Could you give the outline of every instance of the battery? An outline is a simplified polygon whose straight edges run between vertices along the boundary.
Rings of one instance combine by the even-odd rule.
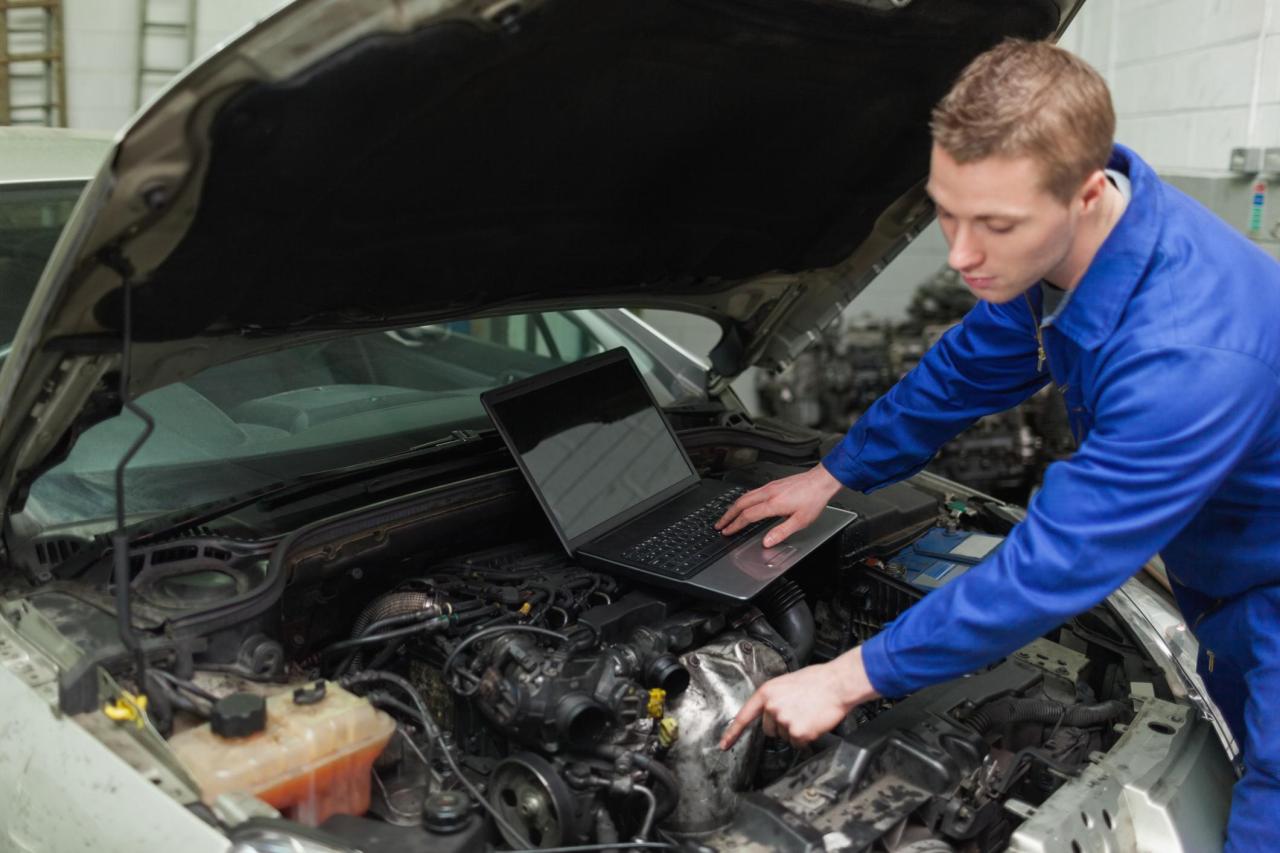
[[[918,589],[928,591],[939,587],[959,576],[994,552],[1002,543],[1004,538],[985,534],[934,528],[910,546],[886,561],[890,569],[900,573],[907,582]]]

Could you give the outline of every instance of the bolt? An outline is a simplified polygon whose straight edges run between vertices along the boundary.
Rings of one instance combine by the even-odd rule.
[[[170,197],[169,192],[167,187],[161,185],[151,187],[143,191],[142,196],[144,203],[150,210],[155,211],[162,210],[169,205]]]
[[[530,792],[520,799],[519,813],[523,816],[529,817],[537,814],[541,806],[541,799],[536,793]]]
[[[350,570],[350,577],[354,580],[361,580],[364,574],[362,568],[357,567]]]
[[[700,667],[701,663],[700,658],[696,654],[688,656],[688,665],[691,667],[696,668]]]
[[[739,647],[742,652],[748,654],[753,651],[753,644],[748,641],[742,641]]]

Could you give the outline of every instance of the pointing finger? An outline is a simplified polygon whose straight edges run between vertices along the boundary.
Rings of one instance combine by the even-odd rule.
[[[727,750],[733,746],[743,732],[760,714],[763,707],[763,700],[758,689],[738,713],[725,732],[719,744],[722,750]]]

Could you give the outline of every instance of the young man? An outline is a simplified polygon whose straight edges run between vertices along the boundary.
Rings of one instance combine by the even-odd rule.
[[[818,467],[746,494],[718,525],[728,533],[762,517],[784,517],[765,544],[774,544],[808,523],[841,486],[870,491],[920,470],[938,448],[981,416],[1016,405],[1051,380],[1063,390],[1079,451],[1050,468],[1026,518],[987,561],[924,599],[872,640],[836,659],[770,680],[749,700],[725,734],[725,749],[758,716],[766,732],[803,744],[835,726],[853,707],[879,695],[897,696],[987,665],[1100,602],[1158,551],[1163,555],[1179,605],[1200,642],[1200,672],[1243,749],[1246,772],[1234,790],[1227,845],[1234,850],[1280,848],[1280,726],[1268,721],[1267,708],[1280,702],[1280,265],[1201,206],[1164,183],[1132,151],[1113,145],[1114,115],[1106,85],[1086,63],[1046,43],[1007,42],[974,60],[934,112],[929,190],[950,249],[949,261],[981,301],[899,384],[866,413]]]

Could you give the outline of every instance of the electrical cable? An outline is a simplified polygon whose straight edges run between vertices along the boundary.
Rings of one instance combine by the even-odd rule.
[[[345,676],[342,680],[343,687],[360,683],[382,681],[393,684],[409,695],[419,716],[422,721],[425,733],[440,745],[440,749],[456,778],[460,780],[469,793],[486,809],[497,823],[514,838],[527,847],[529,843],[525,838],[524,834],[514,829],[481,794],[471,781],[464,775],[441,731],[417,689],[405,679],[393,673],[382,671],[365,670]]]
[[[417,757],[422,761],[425,769],[435,782],[443,787],[443,778],[435,769],[432,765],[431,761],[413,741],[411,736],[406,732],[403,726],[398,726],[397,731]],[[390,701],[406,709],[409,707],[390,699]]]
[[[202,688],[190,681],[181,678],[166,670],[157,668],[154,673],[180,688],[203,700],[213,703],[218,701],[218,697],[210,692]]]
[[[321,651],[321,655],[327,657],[339,652],[357,648],[423,632],[433,628],[442,627],[442,620],[447,621],[448,617],[435,616],[418,624],[380,633],[353,638],[332,644]]]

